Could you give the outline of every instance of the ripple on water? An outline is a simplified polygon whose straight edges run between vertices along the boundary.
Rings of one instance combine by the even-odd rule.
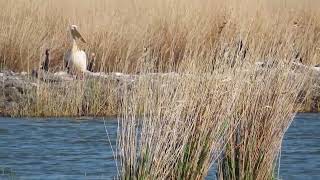
[[[9,132],[9,130],[4,128],[0,128],[0,136],[3,135],[10,133]]]

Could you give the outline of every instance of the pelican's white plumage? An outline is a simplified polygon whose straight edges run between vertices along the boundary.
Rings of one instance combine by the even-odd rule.
[[[68,68],[70,68],[75,71],[83,73],[87,72],[87,57],[85,52],[79,49],[77,44],[76,41],[77,38],[81,40],[82,42],[86,43],[86,42],[81,35],[77,29],[77,27],[76,25],[72,25],[70,29],[71,34],[72,38],[72,49],[67,52],[65,56],[65,62]]]
[[[85,72],[87,71],[86,67],[87,69],[87,57],[85,52],[81,50],[74,52],[72,56],[72,60],[71,62],[73,63],[71,63],[74,68],[81,72]]]

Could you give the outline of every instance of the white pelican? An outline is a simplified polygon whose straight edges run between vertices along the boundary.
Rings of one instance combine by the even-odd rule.
[[[76,41],[76,39],[80,39],[82,42],[86,43],[86,42],[77,29],[79,28],[75,25],[70,26],[70,30],[72,38],[72,49],[67,52],[65,58],[65,67],[67,67],[69,73],[70,68],[78,73],[78,72],[82,73],[82,77],[84,73],[87,72],[87,58],[86,53],[78,48]]]

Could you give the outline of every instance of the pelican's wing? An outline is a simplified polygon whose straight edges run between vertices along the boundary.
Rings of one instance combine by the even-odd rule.
[[[83,72],[86,72],[87,70],[87,57],[85,52],[83,51],[76,51],[78,52],[74,53],[74,62],[77,69]]]

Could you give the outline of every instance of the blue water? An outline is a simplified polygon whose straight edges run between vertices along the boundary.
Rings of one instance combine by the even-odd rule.
[[[9,176],[19,177],[19,179],[41,180],[58,179],[112,179],[116,174],[116,167],[110,144],[107,137],[103,120],[93,120],[83,121],[67,119],[50,119],[46,120],[22,119],[14,119],[0,118],[0,179],[4,179]],[[117,121],[113,120],[108,120],[106,125],[112,144],[116,144]]]
[[[282,149],[281,160],[280,175],[283,179],[287,180],[320,180],[320,114],[298,114],[287,132],[284,139]]]
[[[0,118],[0,180],[4,179],[23,179],[32,180],[43,179],[47,180],[54,179],[113,179],[117,173],[116,163],[110,146],[105,128],[107,128],[111,141],[112,146],[116,147],[116,133],[118,125],[116,119],[109,119],[105,121],[101,119],[93,120],[51,119],[24,119]],[[299,114],[287,132],[282,147],[280,174],[281,178],[286,180],[299,179],[303,180],[314,179],[320,179],[320,114]],[[214,179],[214,173],[211,172],[207,179]]]

